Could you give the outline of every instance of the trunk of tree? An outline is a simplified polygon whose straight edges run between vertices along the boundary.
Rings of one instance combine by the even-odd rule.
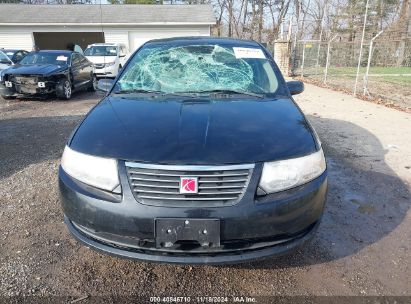
[[[411,0],[403,0],[399,17],[394,27],[395,30],[400,31],[399,41],[396,53],[397,55],[397,61],[396,66],[400,66],[404,63],[405,57],[406,41],[409,35],[411,35],[411,6],[410,4]]]
[[[232,37],[232,33],[233,17],[233,4],[232,0],[229,0],[228,3],[228,35],[230,37]]]
[[[254,32],[256,20],[256,1],[258,0],[252,0],[252,17],[251,21],[250,30],[251,36],[250,34],[250,39],[254,39]]]
[[[244,0],[245,2],[244,7],[245,5],[244,11],[242,27],[243,28],[242,33],[242,34],[241,38],[245,38],[244,28],[246,27],[247,16],[248,12],[248,0]]]
[[[258,27],[258,41],[261,42],[262,42],[262,36],[263,24],[264,6],[264,2],[263,0],[259,0],[259,5],[258,3],[259,8],[259,12]]]

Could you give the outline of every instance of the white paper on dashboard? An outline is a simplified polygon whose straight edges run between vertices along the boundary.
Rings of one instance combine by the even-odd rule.
[[[247,48],[237,47],[233,47],[234,53],[237,59],[238,58],[251,58],[266,59],[266,57],[262,49],[254,48]]]
[[[68,57],[64,56],[59,56],[55,59],[58,61],[67,61]]]

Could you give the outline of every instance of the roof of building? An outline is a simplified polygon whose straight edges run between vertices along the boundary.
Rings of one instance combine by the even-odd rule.
[[[52,24],[73,25],[77,24],[88,25],[93,24],[98,25],[102,23],[112,25],[129,25],[150,24],[154,25],[181,24],[207,24],[211,25],[216,23],[216,19],[211,5],[119,5],[101,5],[101,12],[100,5],[38,5],[16,4],[0,4],[0,25],[31,24]]]

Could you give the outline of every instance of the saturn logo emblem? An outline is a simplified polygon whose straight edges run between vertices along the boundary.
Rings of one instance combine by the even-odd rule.
[[[196,177],[180,177],[180,193],[183,194],[194,194],[198,193],[198,178]]]

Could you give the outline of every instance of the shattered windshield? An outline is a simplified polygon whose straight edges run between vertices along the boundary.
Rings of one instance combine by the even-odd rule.
[[[145,46],[134,56],[117,82],[115,91],[120,92],[145,91],[171,93],[199,93],[221,91],[225,91],[264,94],[275,93],[278,87],[278,81],[271,62],[266,58],[262,49],[257,47],[253,48],[240,48],[214,44],[208,45],[183,45],[179,46],[161,45]]]

